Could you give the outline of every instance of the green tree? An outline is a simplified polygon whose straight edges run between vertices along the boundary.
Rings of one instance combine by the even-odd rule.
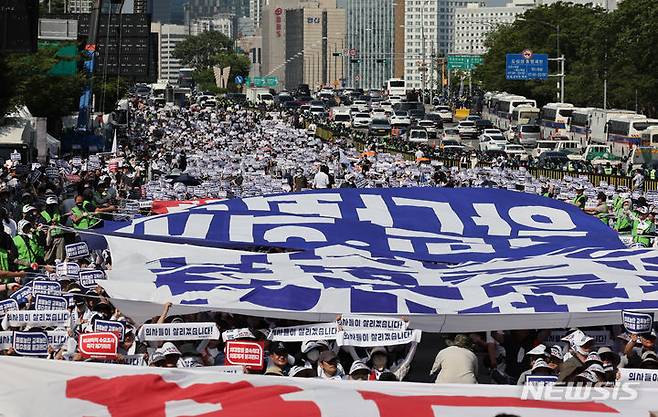
[[[124,79],[108,78],[104,84],[100,79],[95,79],[93,83],[93,89],[95,97],[95,106],[96,110],[105,113],[109,113],[116,109],[116,105],[119,100],[126,95],[129,86]]]
[[[0,118],[7,113],[10,108],[10,104],[12,100],[14,93],[14,85],[11,81],[8,73],[8,69],[6,60],[6,56],[4,54],[0,54],[0,92],[2,92],[0,95]]]
[[[55,56],[59,48],[48,47],[39,49],[35,54],[11,54],[6,57],[7,77],[13,88],[13,94],[9,102],[10,107],[21,105],[27,106],[31,113],[36,117],[58,118],[73,113],[78,109],[79,99],[85,81],[83,76],[79,74],[72,76],[53,76],[48,74],[49,70],[60,60]]]
[[[189,36],[183,41],[176,45],[173,56],[181,61],[184,66],[192,67],[198,70],[211,69],[217,62],[215,58],[218,54],[232,51],[233,43],[228,37],[221,33],[216,31],[207,31],[195,36]]]

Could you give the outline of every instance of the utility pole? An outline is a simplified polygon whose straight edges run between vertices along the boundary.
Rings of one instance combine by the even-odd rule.
[[[429,103],[432,104],[433,102],[434,87],[435,73],[435,66],[434,43],[432,39],[431,48],[431,52],[430,73],[430,88],[429,95],[430,95],[429,99],[430,99]]]
[[[425,6],[428,0],[424,0],[421,7],[421,52],[422,56],[421,77],[421,94],[423,105],[425,100],[426,80],[426,59],[425,36],[424,26],[425,24],[424,14]]]

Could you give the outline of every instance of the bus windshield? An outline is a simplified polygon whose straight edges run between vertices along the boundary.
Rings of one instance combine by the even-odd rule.
[[[389,83],[390,87],[405,87],[405,81],[401,80],[390,80]]]

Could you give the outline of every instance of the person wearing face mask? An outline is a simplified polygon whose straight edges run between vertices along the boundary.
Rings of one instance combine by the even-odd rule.
[[[583,368],[588,356],[592,351],[594,344],[594,339],[588,336],[578,329],[570,335],[570,343],[572,347],[572,356],[561,364],[558,378],[558,382],[564,382],[570,380],[579,370]]]
[[[33,232],[33,226],[28,220],[21,220],[18,224],[18,235],[13,238],[14,245],[16,246],[17,252],[17,257],[15,262],[18,266],[18,271],[24,271],[30,269],[36,269],[39,264],[43,264],[44,252],[44,248],[40,246]]]
[[[338,360],[336,353],[330,350],[325,350],[320,354],[318,366],[317,370],[318,374],[318,378],[322,379],[335,380],[341,380],[345,378],[345,374],[342,366]]]
[[[353,362],[350,368],[349,377],[350,380],[368,380],[371,374],[371,370],[364,362],[359,360]]]

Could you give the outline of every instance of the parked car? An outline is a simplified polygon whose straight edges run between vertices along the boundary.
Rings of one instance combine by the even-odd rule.
[[[488,129],[494,128],[494,127],[493,123],[489,120],[485,119],[481,119],[476,121],[476,128],[478,132],[482,132]]]
[[[438,135],[438,130],[435,126],[435,122],[431,120],[422,120],[418,121],[417,126],[425,129],[428,133],[429,138],[432,139],[436,139]]]
[[[435,105],[434,112],[439,114],[442,119],[443,122],[452,122],[453,120],[453,114],[451,108],[448,106],[436,106]]]
[[[527,148],[534,148],[537,144],[540,139],[540,127],[535,124],[525,124],[511,127],[512,137],[512,141],[523,146]]]
[[[569,158],[565,154],[561,152],[551,151],[547,151],[539,155],[538,161],[538,165],[540,168],[555,169],[561,169],[567,166],[569,162]]]
[[[370,124],[371,120],[371,117],[369,113],[365,113],[364,112],[360,113],[356,113],[352,118],[352,128],[368,128]]]
[[[411,120],[408,115],[406,111],[396,111],[392,116],[390,122],[394,127],[401,126],[407,127],[411,124]]]
[[[368,134],[375,136],[387,136],[391,134],[391,129],[392,129],[391,125],[387,119],[383,118],[373,118],[368,128]]]
[[[537,147],[532,150],[531,154],[534,158],[538,158],[539,156],[545,152],[553,151],[555,148],[557,144],[557,142],[552,140],[541,140],[537,142]]]
[[[504,150],[507,143],[506,139],[504,138],[502,134],[482,134],[479,138],[479,150],[484,152],[491,150]]]
[[[517,158],[522,161],[528,161],[528,155],[523,146],[516,144],[507,144],[504,149],[505,153],[511,158],[512,157]]]
[[[429,137],[426,130],[421,128],[413,128],[411,129],[410,129],[407,135],[409,142],[416,143],[420,143],[427,144],[429,141]]]
[[[459,131],[459,134],[462,139],[471,139],[477,137],[477,132],[475,122],[467,120],[462,120],[464,121],[460,121],[457,127]]]

